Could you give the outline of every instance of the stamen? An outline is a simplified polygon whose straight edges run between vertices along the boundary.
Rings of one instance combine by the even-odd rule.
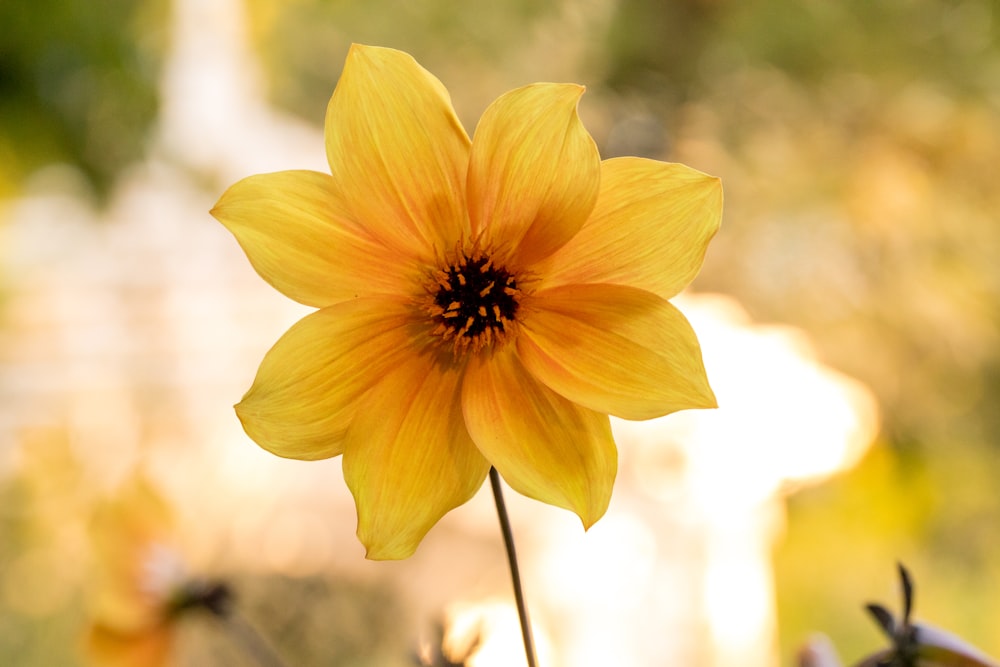
[[[429,277],[425,310],[434,325],[431,329],[431,334],[452,347],[454,354],[477,351],[503,343],[516,329],[517,314],[522,294],[517,275],[496,262],[493,255],[477,249],[467,254],[456,248],[455,254],[459,259],[449,261]]]
[[[453,289],[448,279],[447,273],[440,271],[435,274],[434,278],[436,283],[444,289],[450,291]]]

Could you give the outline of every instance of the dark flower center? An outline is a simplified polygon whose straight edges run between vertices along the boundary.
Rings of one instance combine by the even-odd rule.
[[[503,338],[514,322],[519,307],[520,293],[515,276],[505,268],[494,264],[490,257],[478,254],[471,257],[463,257],[435,274],[433,283],[431,313],[437,326],[433,332],[447,341],[453,341],[456,352],[471,348],[477,350]]]

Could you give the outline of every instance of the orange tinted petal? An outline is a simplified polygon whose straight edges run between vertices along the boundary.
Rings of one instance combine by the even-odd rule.
[[[558,287],[534,294],[531,304],[531,313],[524,321],[517,348],[526,368],[540,381],[569,400],[596,411],[628,419],[649,419],[682,409],[716,407],[715,399],[707,381],[697,338],[684,316],[668,302],[649,292],[625,286],[599,284]]]
[[[469,500],[481,486],[489,466],[470,439],[462,418],[459,396],[461,372],[449,365],[436,363],[429,357],[411,356],[388,372],[360,405],[346,437],[343,463],[344,477],[355,498],[358,514],[358,538],[365,545],[369,559],[401,559],[410,556],[428,531],[447,512]]]
[[[358,398],[379,380],[380,376],[412,348],[408,326],[413,316],[405,303],[373,297],[348,301],[310,314],[291,327],[266,354],[251,388],[235,408],[247,434],[260,446],[280,456],[308,460],[327,458],[341,453],[347,428],[356,411]]]
[[[300,170],[250,176],[236,183],[223,194],[211,213],[234,234],[256,270],[266,281],[290,298],[310,306],[321,307],[359,296],[383,293],[400,294],[412,280],[413,263],[391,252],[353,221],[331,176],[316,172]]]
[[[143,631],[131,633],[121,633],[102,625],[96,625],[89,628],[84,639],[84,650],[88,664],[97,667],[160,667],[168,664],[174,634],[167,622],[161,622]]]
[[[576,405],[541,384],[523,367],[514,351],[509,348],[490,356],[480,355],[472,359],[463,388],[462,401],[466,423],[477,446],[513,489],[524,495],[575,512],[588,528],[604,514],[608,506],[617,469],[617,452],[607,416]]]
[[[720,181],[683,165],[636,158],[618,158],[603,162],[600,192],[593,212],[585,225],[573,239],[535,270],[544,277],[544,286],[580,283],[610,283],[628,285],[650,291],[664,298],[672,297],[689,284],[699,272],[709,242],[719,228],[722,211],[722,189]]]
[[[580,121],[577,112],[577,104],[585,89],[577,85],[535,84],[508,92],[496,100],[482,116],[473,140],[468,183],[469,212],[474,236],[482,233],[500,247],[515,249],[521,262],[527,264],[547,256],[563,245],[580,230],[596,201],[600,176],[600,157],[595,143]]]
[[[406,53],[390,49],[353,45],[350,50],[342,74],[327,109],[325,130],[327,155],[333,176],[346,198],[349,211],[375,236],[395,249],[430,256],[433,250],[450,250],[468,231],[464,195],[470,141],[455,114],[444,86]]]

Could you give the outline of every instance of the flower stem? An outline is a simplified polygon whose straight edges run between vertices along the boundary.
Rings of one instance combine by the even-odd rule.
[[[530,624],[522,588],[521,581],[510,522],[502,492],[500,477],[496,469],[491,467],[489,473],[490,480],[507,554],[513,585],[515,600],[520,623],[528,667],[537,667]]]
[[[286,667],[284,662],[264,638],[235,608],[234,597],[229,587],[222,583],[210,583],[199,585],[191,591],[193,603],[204,607],[222,623],[249,656],[261,667]]]
[[[262,667],[285,667],[285,663],[281,659],[253,626],[242,616],[234,612],[230,612],[222,619],[232,634],[241,644],[246,652]]]

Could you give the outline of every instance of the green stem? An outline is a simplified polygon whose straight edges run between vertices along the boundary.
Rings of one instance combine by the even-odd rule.
[[[246,652],[262,667],[286,667],[285,664],[266,641],[248,621],[240,615],[232,611],[222,618],[222,619],[232,634],[241,644]]]
[[[284,662],[261,635],[235,608],[234,597],[229,586],[220,582],[203,582],[193,584],[188,592],[186,605],[204,607],[225,626],[232,636],[254,660],[260,667],[286,667]]]
[[[515,600],[521,628],[528,667],[537,667],[530,624],[521,584],[521,579],[516,555],[511,527],[502,492],[500,477],[496,469],[491,467],[489,473],[490,480],[504,541],[513,584]]]

